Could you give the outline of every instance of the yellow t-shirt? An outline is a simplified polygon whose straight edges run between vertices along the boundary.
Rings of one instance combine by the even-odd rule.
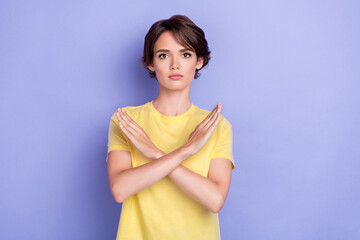
[[[151,186],[129,197],[123,202],[116,240],[220,240],[220,233],[218,214],[213,213],[203,205],[192,198],[179,188],[167,175]],[[193,104],[187,112],[177,116],[167,116],[162,114],[155,109],[151,101],[139,106],[132,106],[124,107],[126,112],[148,135],[154,144],[165,153],[169,153],[180,147],[186,143],[191,133],[196,127],[210,112],[199,108]],[[214,130],[209,140],[200,151],[183,161],[182,165],[202,176],[207,177],[211,160],[215,158],[226,158],[232,162],[232,169],[235,168],[232,151],[232,127],[228,120],[221,116],[219,123]],[[120,128],[115,112],[110,119],[108,142],[108,152],[115,150],[129,150],[132,157],[132,167],[138,167],[151,161],[143,156],[133,145]]]

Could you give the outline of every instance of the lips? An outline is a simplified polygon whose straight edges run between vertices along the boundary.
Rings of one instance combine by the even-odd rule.
[[[176,80],[180,79],[184,76],[180,74],[173,74],[169,76],[170,79],[175,80]]]

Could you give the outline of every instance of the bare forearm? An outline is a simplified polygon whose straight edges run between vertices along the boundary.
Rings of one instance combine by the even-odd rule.
[[[120,202],[122,202],[129,197],[152,185],[160,180],[166,176],[178,166],[187,158],[191,155],[185,150],[187,149],[181,147],[168,154],[158,155],[158,158],[146,164],[134,168],[130,168],[122,172],[115,178],[114,182],[115,182],[113,191],[117,195]]]
[[[220,191],[216,183],[207,178],[192,171],[184,166],[180,164],[180,165],[170,172],[168,176],[170,177],[172,181],[178,185],[183,191],[191,197],[205,206],[211,211],[215,213],[219,211],[223,203],[223,199],[222,199]],[[163,152],[157,156],[164,156],[167,155]]]

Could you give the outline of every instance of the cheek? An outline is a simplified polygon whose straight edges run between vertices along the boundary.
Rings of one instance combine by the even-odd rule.
[[[167,69],[167,63],[164,61],[159,61],[161,62],[157,62],[155,66],[154,64],[154,68],[156,65],[156,69],[159,71],[162,71]]]

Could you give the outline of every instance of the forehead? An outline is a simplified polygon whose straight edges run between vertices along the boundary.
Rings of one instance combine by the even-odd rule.
[[[179,51],[184,49],[189,50],[191,51],[192,50],[180,44],[176,39],[171,31],[167,31],[163,33],[162,33],[155,43],[154,47],[154,51],[155,53],[160,50],[166,50],[175,51]]]

